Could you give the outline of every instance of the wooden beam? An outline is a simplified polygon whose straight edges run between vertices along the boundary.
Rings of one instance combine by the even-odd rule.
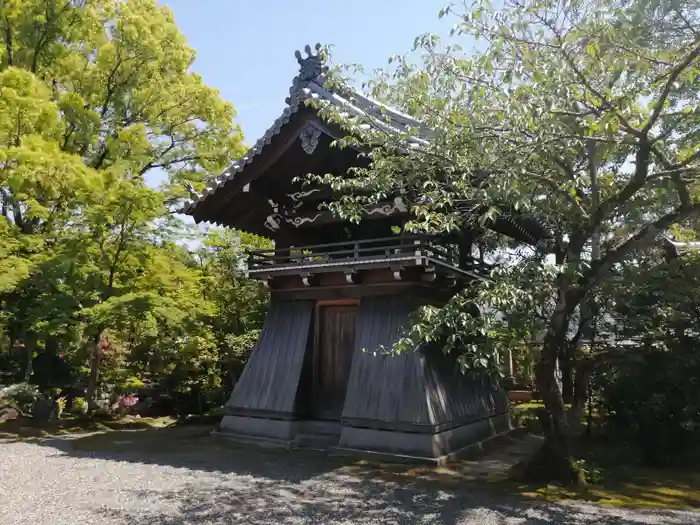
[[[281,132],[272,138],[270,144],[266,145],[263,151],[256,156],[254,160],[232,179],[225,183],[223,187],[219,187],[216,192],[203,201],[193,215],[195,219],[219,222],[220,214],[244,185],[254,180],[266,171],[297,141],[301,130],[305,128],[313,113],[312,109],[299,109],[297,113],[292,116],[290,122],[283,126]]]

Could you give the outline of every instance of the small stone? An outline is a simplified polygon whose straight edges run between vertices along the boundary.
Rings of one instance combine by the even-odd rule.
[[[22,412],[16,405],[7,403],[0,406],[0,423],[4,423],[4,422],[17,419],[22,416]]]

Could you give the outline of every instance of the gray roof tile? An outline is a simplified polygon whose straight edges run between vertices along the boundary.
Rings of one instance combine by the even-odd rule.
[[[409,128],[418,128],[423,136],[429,132],[421,122],[353,90],[349,90],[341,95],[323,88],[323,75],[326,71],[320,55],[321,44],[315,44],[316,53],[312,52],[310,46],[305,47],[307,56],[303,57],[298,50],[295,54],[300,65],[300,71],[290,87],[290,95],[286,100],[287,106],[282,113],[242,158],[236,161],[220,175],[209,180],[199,197],[186,202],[183,208],[183,213],[192,214],[198,205],[233,178],[255,159],[292,118],[309,99],[323,100],[343,109],[341,116],[348,118],[355,116],[367,116],[373,118],[373,125],[384,131],[400,134]],[[429,144],[425,138],[411,137],[408,142],[411,148],[417,148]],[[367,123],[365,130],[371,126]]]

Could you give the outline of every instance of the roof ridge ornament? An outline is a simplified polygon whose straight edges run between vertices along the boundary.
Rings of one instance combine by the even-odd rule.
[[[315,43],[314,50],[307,44],[304,49],[306,54],[305,58],[299,50],[295,51],[295,56],[299,65],[299,73],[293,80],[292,85],[289,91],[290,95],[286,100],[286,104],[293,105],[297,99],[299,91],[305,87],[309,82],[314,80],[322,82],[322,76],[329,70],[325,64],[324,59],[324,54],[320,43]]]
[[[296,77],[300,80],[305,81],[313,80],[323,74],[328,69],[324,64],[323,56],[321,52],[322,47],[320,43],[316,43],[315,48],[315,53],[313,53],[311,47],[307,44],[304,49],[307,56],[304,58],[299,50],[295,51],[295,56],[300,66],[299,75]]]

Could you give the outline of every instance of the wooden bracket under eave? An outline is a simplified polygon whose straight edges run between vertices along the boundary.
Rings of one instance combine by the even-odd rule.
[[[432,282],[436,280],[436,274],[435,267],[431,266],[430,267],[426,267],[424,272],[421,276],[422,281]]]
[[[354,271],[356,270],[348,270],[350,271],[345,271],[345,278],[347,283],[350,284],[356,284],[357,282],[357,276],[358,278],[357,272]]]
[[[394,267],[392,268],[391,268],[394,280],[396,281],[400,281],[403,279],[401,273],[403,268],[399,267]]]
[[[309,287],[311,286],[311,282],[310,281],[312,276],[309,272],[301,274],[301,278],[303,283],[305,287]]]

